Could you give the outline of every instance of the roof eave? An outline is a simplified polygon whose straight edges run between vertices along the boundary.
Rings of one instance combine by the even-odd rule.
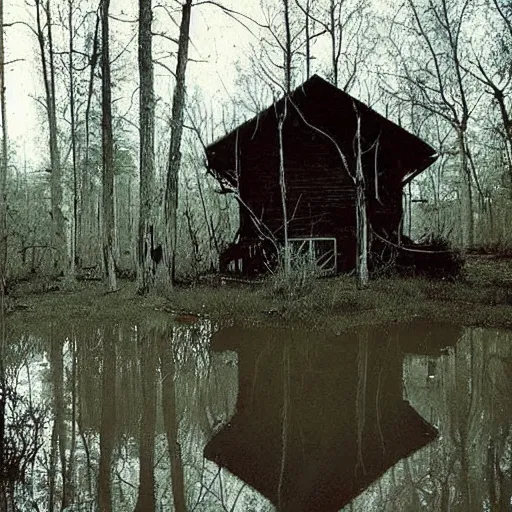
[[[415,178],[429,167],[438,159],[439,155],[438,153],[434,153],[426,158],[417,168],[405,176],[402,180],[402,185],[404,186],[411,182]]]

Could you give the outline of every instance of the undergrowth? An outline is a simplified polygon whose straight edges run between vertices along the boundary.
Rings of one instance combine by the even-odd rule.
[[[284,252],[280,254],[278,266],[269,279],[270,286],[273,293],[279,298],[290,299],[301,297],[311,292],[317,279],[320,275],[318,267],[309,259],[308,255],[297,254],[291,257],[289,268],[286,270]]]
[[[216,319],[243,323],[266,322],[333,330],[350,327],[355,324],[389,322],[419,317],[445,320],[466,325],[479,325],[512,326],[512,260],[468,256],[466,278],[453,281],[426,278],[394,276],[372,279],[367,289],[357,290],[354,277],[346,276],[317,279],[303,268],[284,276],[278,272],[263,283],[248,284],[234,283],[222,285],[200,284],[184,287],[176,287],[164,296],[136,296],[136,283],[121,280],[118,293],[106,294],[102,282],[79,282],[74,290],[67,290],[42,287],[36,290],[22,282],[13,293],[12,314],[25,321],[31,316],[45,322],[50,318],[74,317],[95,319],[144,318],[157,312],[166,315],[187,312]]]

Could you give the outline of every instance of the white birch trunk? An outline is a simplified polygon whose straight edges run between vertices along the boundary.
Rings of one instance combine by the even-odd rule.
[[[279,169],[279,178],[281,199],[283,218],[284,242],[284,266],[285,276],[289,276],[291,272],[291,265],[290,250],[288,238],[288,222],[287,205],[286,200],[287,198],[284,159],[283,134],[283,127],[287,113],[286,98],[285,103],[284,111],[278,122],[279,142],[279,157],[280,162]]]
[[[356,164],[356,248],[356,277],[358,290],[368,286],[369,277],[368,266],[368,232],[365,185],[362,163],[361,134],[361,122],[359,114],[357,116],[357,126],[356,141],[357,145]]]

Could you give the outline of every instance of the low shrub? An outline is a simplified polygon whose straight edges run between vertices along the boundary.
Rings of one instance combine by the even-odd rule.
[[[399,249],[396,261],[396,267],[399,274],[421,276],[431,278],[454,280],[462,277],[465,261],[463,256],[460,251],[452,248],[447,240],[440,238],[434,238],[427,243],[417,244],[410,244]]]
[[[270,281],[272,291],[277,297],[292,298],[296,298],[311,292],[315,281],[320,275],[318,267],[309,259],[308,255],[296,254],[291,257],[290,265],[288,270],[286,269],[284,251],[279,256],[277,267],[271,276]]]

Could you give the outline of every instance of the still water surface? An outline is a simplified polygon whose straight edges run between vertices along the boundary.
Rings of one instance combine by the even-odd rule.
[[[0,510],[149,511],[310,512],[365,511],[509,511],[512,491],[512,333],[498,330],[470,329],[421,322],[364,328],[337,336],[294,330],[259,328],[217,327],[206,321],[173,323],[156,319],[140,325],[75,323],[40,326],[9,326],[1,356],[4,379],[0,392]]]

